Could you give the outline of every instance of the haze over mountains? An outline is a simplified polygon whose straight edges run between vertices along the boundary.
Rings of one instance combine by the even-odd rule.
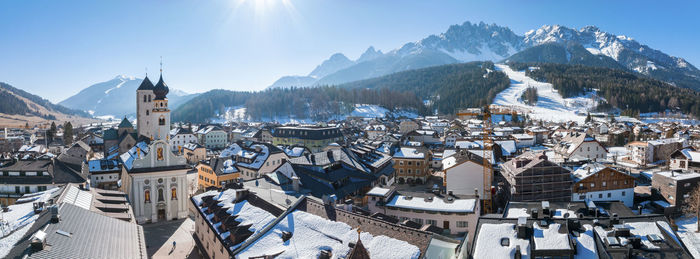
[[[447,31],[438,35],[431,35],[418,41],[407,43],[396,49],[383,53],[371,47],[356,60],[351,60],[340,53],[334,54],[306,76],[285,76],[273,83],[269,88],[297,86],[301,87],[338,84],[380,76],[401,71],[439,65],[473,61],[506,61],[578,64],[622,69],[638,73],[682,87],[700,90],[700,71],[681,57],[674,57],[636,41],[629,37],[607,33],[594,26],[587,26],[578,30],[558,25],[546,25],[518,36],[508,28],[492,24],[466,22],[461,25],[450,26]]]
[[[78,93],[60,102],[58,104],[71,108],[85,111],[94,116],[104,116],[121,117],[135,113],[136,107],[136,90],[143,79],[121,75],[110,80],[92,85],[82,90]],[[198,95],[196,94],[189,94],[179,90],[171,88],[170,92],[168,95],[170,109],[174,109],[183,103]],[[155,82],[153,78],[149,79]]]

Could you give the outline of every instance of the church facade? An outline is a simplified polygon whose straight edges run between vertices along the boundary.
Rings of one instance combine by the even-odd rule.
[[[128,194],[138,223],[147,223],[185,218],[188,214],[187,205],[187,171],[190,169],[184,157],[173,153],[169,143],[170,121],[170,111],[168,107],[168,100],[166,96],[169,91],[161,76],[155,87],[147,77],[143,81],[137,91],[137,132],[139,139],[146,140],[136,144],[127,152],[120,156],[123,163],[121,189]]]

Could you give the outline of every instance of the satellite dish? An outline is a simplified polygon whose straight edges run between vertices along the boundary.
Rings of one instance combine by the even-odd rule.
[[[286,199],[285,202],[287,205],[291,205],[291,203],[292,203],[290,199]]]

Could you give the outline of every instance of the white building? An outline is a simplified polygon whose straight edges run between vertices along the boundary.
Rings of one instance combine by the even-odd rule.
[[[481,161],[481,157],[469,153],[468,150],[460,149],[455,154],[443,159],[444,183],[447,191],[460,195],[474,195],[476,189],[481,197],[490,196],[489,193],[484,193],[484,191],[488,192],[491,190],[484,190],[484,183],[492,180],[492,174],[484,175],[484,167],[479,161]]]
[[[184,157],[173,154],[168,143],[163,140],[156,140],[147,146],[144,142],[140,142],[126,153],[120,155],[123,162],[121,189],[128,195],[133,207],[135,217],[138,223],[157,222],[162,220],[179,219],[186,218],[188,213],[187,204],[187,172],[189,168]]]
[[[168,100],[166,97],[169,91],[168,86],[163,82],[162,73],[155,87],[146,76],[137,90],[137,131],[139,136],[144,136],[151,139],[165,139],[169,138],[170,128],[170,111],[168,107]]]
[[[585,160],[589,160],[593,161],[606,159],[608,151],[604,146],[592,137],[584,133],[575,132],[563,137],[561,141],[554,146],[555,156],[551,161],[562,162],[565,160],[576,160],[580,161]]]
[[[195,134],[188,128],[179,127],[170,131],[170,138],[169,142],[173,152],[184,152],[184,147],[188,144],[198,143],[198,140]]]
[[[164,220],[186,218],[188,213],[187,204],[187,172],[189,168],[185,158],[181,155],[175,155],[169,142],[170,135],[170,111],[167,105],[168,100],[166,96],[169,91],[161,76],[159,81],[154,87],[146,77],[137,91],[137,116],[138,134],[152,139],[150,145],[140,142],[119,157],[123,163],[120,189],[128,195],[134,211],[134,215],[138,223],[153,222]]]
[[[409,220],[425,226],[432,225],[447,230],[452,234],[474,233],[480,213],[479,200],[473,197],[449,195],[439,196],[432,193],[398,193],[393,189],[375,187],[366,194],[368,199],[368,208],[371,213],[380,213],[398,218],[401,221]]]

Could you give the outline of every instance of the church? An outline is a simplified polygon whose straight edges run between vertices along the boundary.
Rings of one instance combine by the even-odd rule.
[[[137,132],[138,138],[145,141],[139,142],[124,153],[120,155],[123,165],[121,181],[121,190],[128,194],[136,219],[139,224],[178,219],[187,217],[187,172],[189,168],[184,157],[171,151],[169,140],[170,122],[170,113],[167,96],[169,89],[163,80],[162,71],[159,80],[154,87],[147,75],[137,90]]]

